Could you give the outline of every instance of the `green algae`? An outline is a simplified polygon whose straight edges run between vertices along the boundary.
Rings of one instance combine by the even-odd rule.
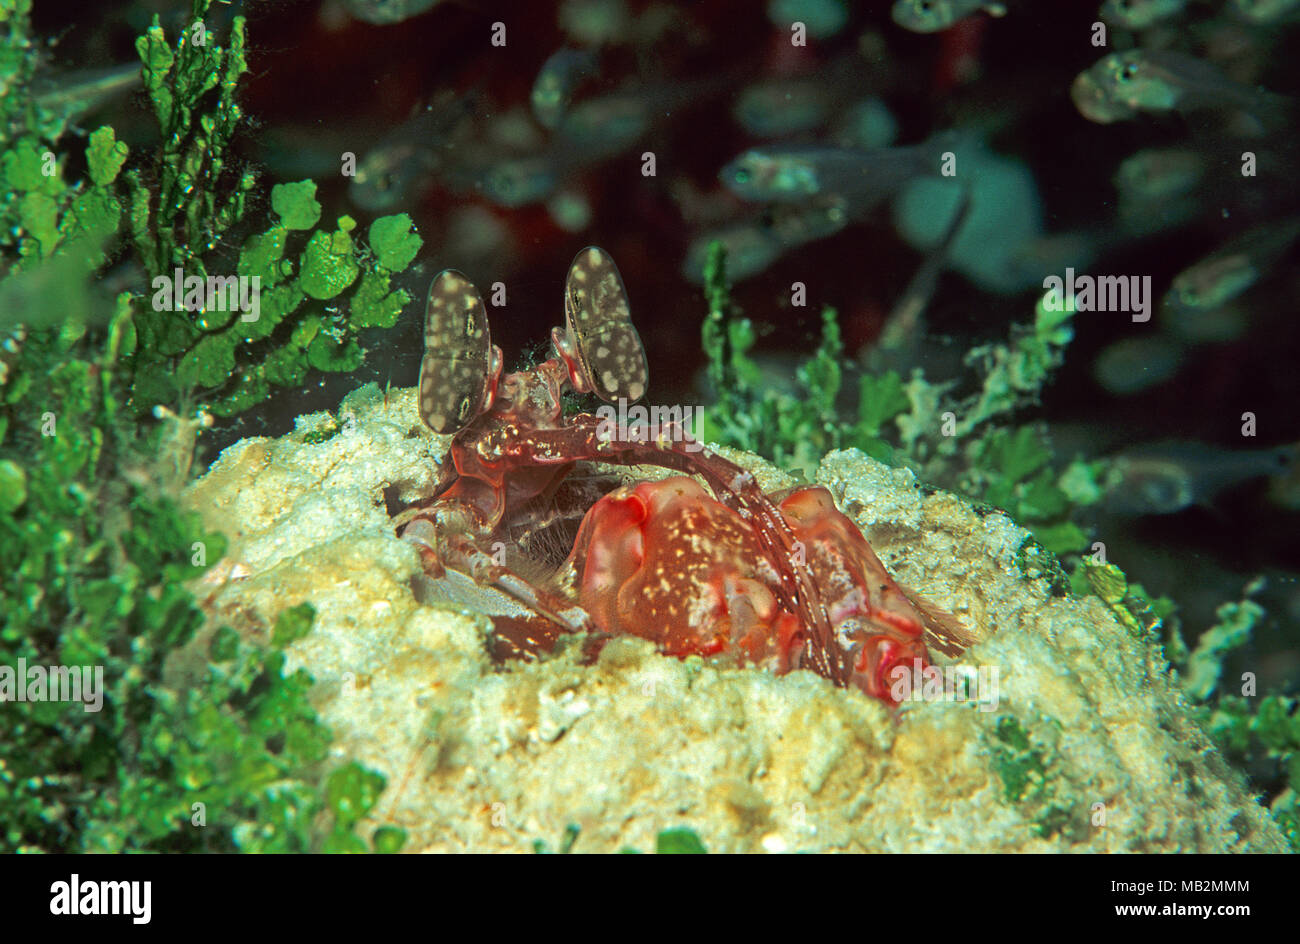
[[[355,222],[344,216],[333,229],[317,228],[321,212],[312,180],[274,186],[270,193],[269,224],[257,229],[257,173],[237,167],[229,152],[245,118],[237,97],[245,72],[245,19],[236,16],[224,44],[213,30],[195,32],[211,3],[195,0],[191,28],[170,38],[156,20],[137,43],[145,89],[157,120],[160,144],[154,150],[133,155],[108,125],[91,133],[86,148],[87,180],[65,179],[67,126],[41,110],[29,88],[32,64],[17,58],[3,79],[12,89],[5,106],[11,118],[0,134],[6,152],[0,167],[0,250],[16,251],[19,263],[0,285],[5,310],[54,310],[87,324],[104,320],[107,309],[86,285],[109,253],[122,248],[119,235],[125,233],[153,291],[129,299],[129,318],[135,339],[121,367],[129,405],[139,414],[184,401],[202,405],[218,416],[242,412],[269,399],[274,387],[300,385],[311,371],[348,372],[360,365],[366,354],[357,337],[364,329],[392,327],[411,296],[391,286],[391,277],[409,267],[423,244],[406,213],[377,219],[369,228],[369,246],[354,239]],[[179,285],[160,292],[179,270],[185,280],[236,275],[259,283],[257,311],[230,309],[225,299],[214,305],[212,288],[197,301]],[[14,281],[43,262],[53,266],[27,285]],[[11,34],[27,24],[20,7],[7,23]],[[69,304],[37,290],[56,285]]]
[[[1060,363],[1073,336],[1071,308],[1056,312],[1040,302],[1029,325],[1015,327],[1008,342],[972,348],[964,359],[978,379],[978,389],[962,397],[955,394],[956,381],[930,382],[917,367],[906,380],[894,369],[861,374],[855,415],[846,415],[839,405],[844,377],[844,347],[835,311],[827,307],[821,314],[821,339],[815,350],[796,370],[797,394],[782,393],[765,384],[750,354],[758,338],[751,322],[736,311],[727,286],[725,248],[719,242],[711,245],[705,272],[705,297],[708,309],[701,333],[716,402],[704,412],[703,437],[757,453],[790,470],[810,470],[827,451],[853,447],[882,462],[909,467],[924,480],[946,486],[973,500],[998,507],[1032,530],[1042,547],[1057,554],[1082,551],[1088,536],[1078,522],[1081,510],[1102,496],[1096,482],[1105,465],[1080,460],[1057,466],[1049,437],[1042,425],[1006,425],[1018,409],[1035,401]]]
[[[108,125],[91,132],[84,146],[86,179],[67,180],[68,117],[45,109],[29,89],[38,62],[25,1],[0,0],[0,30],[7,39],[0,57],[0,193],[0,250],[9,266],[0,284],[0,307],[24,320],[0,324],[0,563],[6,575],[0,595],[0,664],[96,666],[103,670],[102,707],[89,713],[81,702],[0,703],[0,849],[7,851],[284,851],[401,849],[401,830],[380,830],[366,844],[355,829],[385,787],[383,778],[352,763],[329,772],[330,735],[306,698],[314,682],[306,671],[285,672],[283,646],[311,631],[313,610],[307,604],[281,613],[265,646],[248,643],[230,626],[210,626],[199,582],[224,553],[226,542],[176,502],[192,466],[196,434],[208,423],[196,402],[230,413],[266,399],[266,386],[231,391],[232,382],[278,364],[280,379],[300,379],[309,360],[328,368],[356,362],[333,349],[351,342],[350,330],[338,331],[311,356],[308,347],[325,331],[294,285],[289,227],[278,222],[251,238],[242,271],[291,288],[272,298],[266,322],[244,334],[232,313],[161,310],[126,291],[106,301],[90,285],[110,253],[131,252],[151,278],[181,264],[189,274],[207,275],[235,261],[219,249],[242,228],[257,178],[230,165],[227,148],[242,123],[235,92],[245,67],[243,19],[235,18],[228,44],[168,38],[156,21],[136,45],[162,142],[155,153],[132,153]],[[385,263],[410,262],[420,243],[405,216],[381,227]],[[370,287],[362,323],[390,322],[406,297],[382,281]],[[317,320],[300,347],[272,343],[277,323]],[[291,223],[303,223],[301,186],[279,202]],[[175,662],[211,632],[201,659],[178,671]],[[389,275],[359,247],[354,262],[368,273]],[[210,7],[202,0],[192,7],[197,22]]]
[[[1001,799],[1011,805],[1025,804],[1028,808],[1032,831],[1041,838],[1049,838],[1071,826],[1075,818],[1068,804],[1058,802],[1057,764],[1052,751],[1032,737],[1015,716],[1010,714],[999,717],[990,740],[992,767],[1002,786]],[[1050,718],[1044,722],[1060,726]]]

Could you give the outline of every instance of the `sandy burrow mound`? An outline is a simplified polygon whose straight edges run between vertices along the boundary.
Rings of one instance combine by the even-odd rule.
[[[332,752],[382,771],[390,784],[366,826],[396,824],[409,832],[408,851],[529,851],[536,839],[555,849],[569,824],[581,828],[575,851],[651,850],[661,829],[688,826],[714,851],[1284,851],[1278,829],[1188,715],[1190,707],[1156,645],[1129,634],[1098,600],[1053,596],[1045,581],[1026,579],[1016,561],[1026,533],[1002,514],[978,514],[951,494],[924,494],[910,475],[849,451],[828,455],[817,472],[899,580],[957,615],[983,640],[959,661],[973,673],[998,671],[997,700],[910,702],[897,711],[803,671],[782,676],[660,657],[646,643],[628,638],[607,647],[596,666],[582,666],[569,650],[547,661],[498,669],[487,658],[483,641],[501,601],[464,585],[442,603],[418,603],[419,564],[413,548],[394,537],[383,496],[411,498],[429,487],[447,443],[419,423],[411,390],[381,395],[371,384],[346,399],[335,416],[315,413],[282,439],[247,439],[227,449],[187,498],[232,543],[203,589],[218,620],[261,638],[283,609],[309,600],[319,612],[314,631],[290,647],[290,668],[305,667],[316,677],[316,707],[337,738]],[[756,458],[728,451],[770,488],[790,479]]]

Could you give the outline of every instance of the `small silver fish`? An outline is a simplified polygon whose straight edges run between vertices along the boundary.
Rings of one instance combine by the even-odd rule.
[[[749,221],[729,225],[707,231],[692,240],[681,269],[682,276],[694,285],[702,285],[710,244],[716,240],[722,242],[726,249],[727,274],[733,285],[763,271],[780,258],[782,251],[780,243],[760,225]]]
[[[99,106],[114,96],[132,90],[141,84],[141,67],[138,62],[124,65],[92,69],[82,69],[48,75],[39,75],[32,83],[36,104],[46,110],[72,116]]]
[[[1187,360],[1185,346],[1176,338],[1165,332],[1155,332],[1148,334],[1123,337],[1105,346],[1096,356],[1091,366],[1092,377],[1103,390],[1117,397],[1129,397],[1159,387],[1176,377]]]
[[[562,164],[550,151],[535,155],[506,159],[489,166],[479,180],[479,188],[488,199],[499,206],[512,209],[543,202],[555,192],[561,180],[560,168]]]
[[[1257,25],[1268,25],[1279,23],[1300,12],[1300,0],[1231,0],[1231,5],[1243,19]]]
[[[572,96],[584,78],[595,73],[596,55],[592,50],[568,48],[562,48],[550,56],[542,66],[533,84],[530,99],[533,114],[539,124],[550,130],[556,130],[569,106]]]
[[[1158,113],[1176,111],[1183,113],[1210,108],[1236,108],[1247,112],[1267,126],[1275,126],[1284,119],[1290,100],[1231,80],[1209,62],[1185,54],[1167,50],[1130,50],[1108,55],[1077,76],[1071,88],[1071,96],[1080,113],[1091,121],[1106,124],[1134,117],[1140,112]]]
[[[1175,276],[1164,298],[1164,304],[1174,312],[1201,312],[1219,308],[1249,289],[1273,267],[1300,235],[1300,220],[1291,220],[1281,224],[1270,224],[1257,228],[1231,240],[1203,259]]]
[[[1205,173],[1206,161],[1197,151],[1184,148],[1147,148],[1132,154],[1121,163],[1114,178],[1114,184],[1122,201],[1150,202],[1167,200],[1186,194],[1195,188]]]
[[[564,117],[556,133],[559,144],[581,152],[587,164],[618,155],[631,147],[650,130],[656,107],[652,100],[633,93],[614,93],[575,104]]]
[[[441,0],[343,0],[345,8],[355,18],[371,24],[383,25],[401,22],[424,12],[436,5]]]
[[[563,117],[557,130],[545,146],[532,152],[507,151],[507,156],[475,154],[463,160],[455,176],[472,180],[472,186],[490,201],[500,206],[513,209],[545,202],[567,181],[588,168],[625,152],[649,132],[654,114],[649,100],[633,93],[615,93],[575,104]]]
[[[587,165],[619,155],[640,141],[653,129],[655,122],[672,117],[673,112],[702,105],[733,88],[734,77],[729,74],[701,81],[657,84],[629,84],[602,95],[573,104],[565,114],[555,133],[554,145],[572,150]]]
[[[835,234],[848,225],[849,218],[836,198],[817,198],[803,204],[778,204],[767,207],[761,214],[705,232],[692,241],[682,270],[685,277],[694,284],[702,284],[709,244],[716,239],[722,241],[727,249],[727,273],[735,284],[763,271],[792,249]]]
[[[732,115],[748,134],[761,138],[775,138],[810,132],[826,123],[834,99],[819,75],[794,78],[767,79],[753,84],[742,90],[732,109]]]
[[[566,111],[546,146],[531,150],[473,147],[461,154],[449,175],[451,182],[463,189],[474,189],[499,206],[514,208],[546,202],[570,178],[597,164],[622,154],[652,131],[657,116],[701,101],[723,86],[712,82],[698,85],[632,86],[574,104]]]
[[[1197,504],[1208,504],[1225,489],[1250,480],[1286,474],[1294,465],[1300,450],[1296,445],[1254,450],[1229,450],[1192,442],[1170,442],[1141,447],[1126,451],[1112,458],[1111,483],[1102,500],[1102,508],[1113,513],[1128,515],[1149,515],[1172,514]]]
[[[993,17],[1000,17],[1006,14],[1006,8],[1003,4],[984,0],[896,0],[891,10],[891,17],[897,25],[914,32],[929,33],[946,30],[960,20],[981,10]]]
[[[1107,22],[1131,30],[1145,30],[1163,21],[1180,15],[1186,7],[1186,0],[1105,0],[1100,9],[1100,17]]]
[[[477,94],[444,90],[426,109],[386,134],[363,156],[349,185],[349,196],[356,205],[369,212],[381,212],[410,202],[418,185],[441,171],[445,166],[449,151],[455,148],[476,107]]]
[[[837,234],[849,224],[849,218],[839,198],[832,196],[817,198],[798,205],[778,204],[767,208],[760,218],[761,225],[778,243],[783,249],[790,249]]]
[[[740,198],[756,202],[799,203],[815,196],[837,195],[851,216],[867,212],[915,177],[938,173],[940,153],[952,145],[949,135],[941,135],[917,145],[869,150],[803,145],[765,147],[747,150],[723,167],[719,175],[721,182]]]

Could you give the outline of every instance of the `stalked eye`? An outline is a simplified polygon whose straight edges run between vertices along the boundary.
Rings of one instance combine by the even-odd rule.
[[[488,399],[492,369],[492,347],[483,302],[477,290],[464,275],[455,270],[445,270],[436,277],[431,285],[426,309],[425,348],[419,379],[419,413],[424,422],[437,433],[456,433],[482,411]]]
[[[580,364],[593,392],[604,401],[612,402],[619,398],[634,402],[644,395],[649,379],[643,345],[631,320],[629,303],[625,287],[613,260],[598,247],[588,247],[577,254],[568,273],[565,297],[566,319],[569,336],[575,340]]]

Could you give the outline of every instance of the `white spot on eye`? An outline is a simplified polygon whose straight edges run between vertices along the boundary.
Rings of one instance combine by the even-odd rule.
[[[430,425],[438,429],[442,429],[446,423],[446,418],[444,414],[433,414],[428,417]],[[426,405],[426,412],[432,411],[432,401]]]
[[[644,385],[640,383],[634,383],[630,385],[628,392],[628,399],[632,401],[639,400],[644,392]]]
[[[610,352],[608,347],[602,347],[598,348],[596,352],[596,356],[601,359],[608,357]]]
[[[608,370],[602,373],[602,384],[606,390],[612,391],[617,389],[617,378],[613,372]]]

